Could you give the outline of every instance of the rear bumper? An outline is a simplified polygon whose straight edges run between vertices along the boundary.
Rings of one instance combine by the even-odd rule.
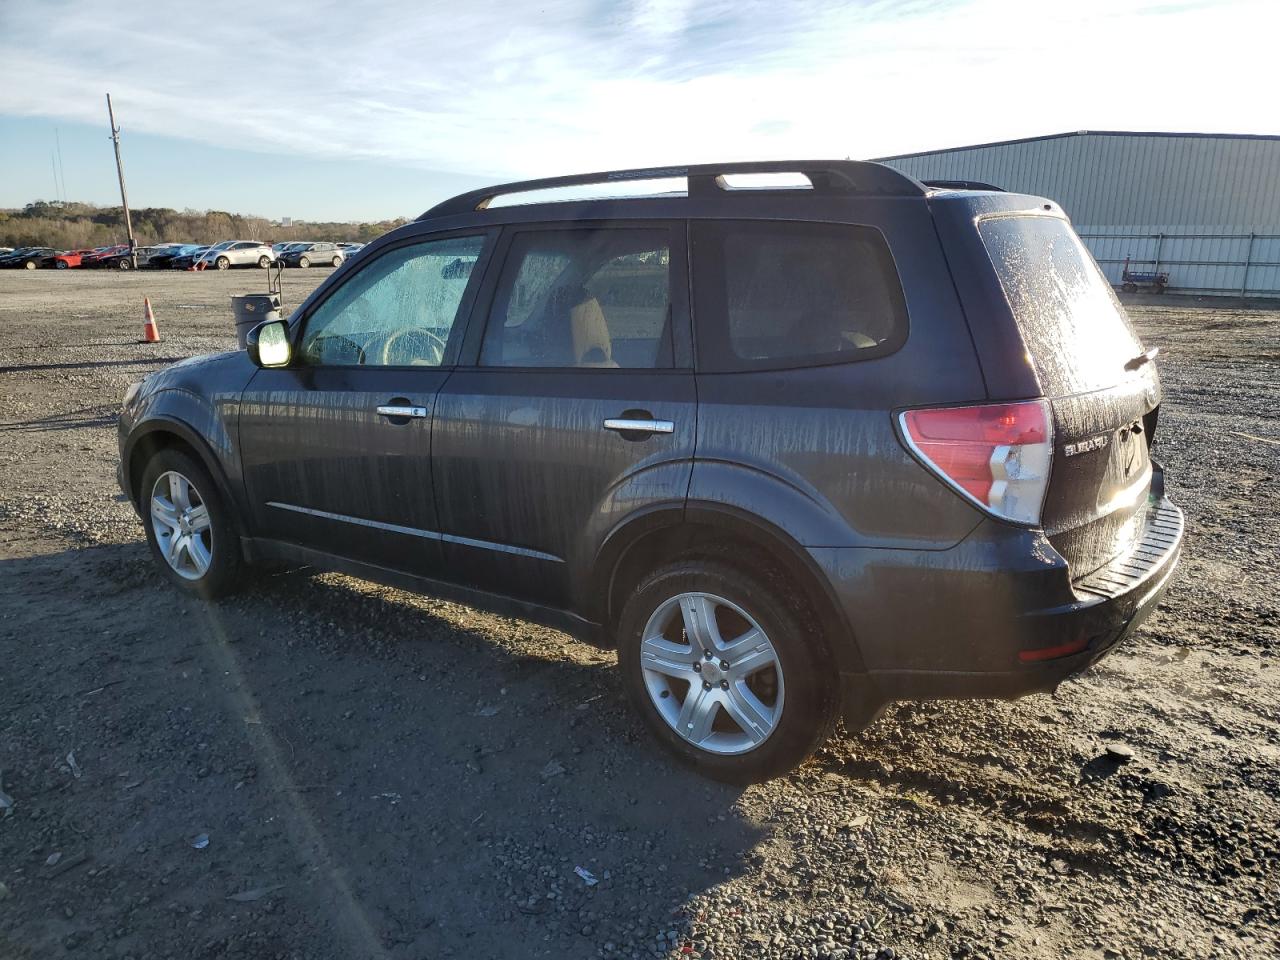
[[[1011,698],[1049,690],[1098,661],[1132,633],[1156,608],[1176,569],[1183,537],[1183,516],[1176,506],[1163,497],[1149,504],[1141,534],[1130,548],[1098,571],[1072,582],[1068,566],[1041,533],[987,521],[958,546],[946,551],[813,550],[814,559],[827,571],[857,643],[864,669],[842,671],[847,717],[851,723],[865,722],[888,703],[899,699]]]

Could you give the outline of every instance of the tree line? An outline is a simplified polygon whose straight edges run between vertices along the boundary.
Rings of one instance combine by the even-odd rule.
[[[293,240],[319,240],[367,242],[407,221],[403,219],[363,223],[293,221],[291,226],[282,226],[265,218],[219,211],[177,210],[169,208],[141,208],[130,210],[136,240],[141,247],[164,242],[186,242],[208,244],[230,239],[255,240],[272,243]],[[122,206],[102,207],[87,203],[38,200],[18,209],[0,209],[0,247],[46,246],[61,250],[82,249],[127,242]]]

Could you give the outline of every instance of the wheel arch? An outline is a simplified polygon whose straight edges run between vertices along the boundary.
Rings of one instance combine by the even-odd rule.
[[[705,557],[757,570],[761,564],[795,590],[818,620],[827,652],[841,673],[862,673],[866,670],[853,632],[812,557],[784,531],[760,517],[723,504],[690,504],[681,509],[655,511],[630,519],[607,539],[598,556],[591,596],[598,599],[589,617],[605,625],[602,633],[611,640],[620,611],[632,587],[644,574],[662,563],[690,557]]]
[[[236,497],[220,463],[207,442],[188,424],[168,416],[158,416],[137,425],[130,434],[124,454],[125,478],[128,485],[128,494],[136,509],[141,511],[141,483],[143,474],[150,459],[163,449],[177,448],[195,457],[205,468],[213,479],[223,503],[228,505],[238,534],[242,537],[247,535],[239,505],[241,499]]]

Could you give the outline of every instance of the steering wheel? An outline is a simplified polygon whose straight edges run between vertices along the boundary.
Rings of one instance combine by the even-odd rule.
[[[305,356],[309,362],[318,365],[335,361],[331,353],[334,345],[340,344],[344,347],[349,348],[350,353],[354,358],[355,365],[363,365],[366,361],[366,353],[362,346],[352,339],[343,335],[333,335],[325,337],[318,337],[310,342],[306,347]]]
[[[400,365],[392,362],[393,347],[403,341],[411,348],[412,359],[409,363],[437,366],[442,365],[446,345],[445,341],[437,335],[427,330],[416,328],[407,328],[390,334],[383,342],[380,354],[380,361],[383,366]]]

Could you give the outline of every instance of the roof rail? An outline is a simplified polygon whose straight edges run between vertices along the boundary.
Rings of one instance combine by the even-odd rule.
[[[864,161],[803,160],[799,161],[760,161],[617,170],[515,182],[483,188],[458,195],[435,206],[422,215],[419,220],[482,211],[497,197],[558,188],[633,181],[678,178],[688,178],[688,196],[714,196],[727,188],[721,179],[725,175],[767,173],[800,173],[807,177],[816,193],[834,196],[923,196],[926,190],[920,182],[885,165]]]
[[[939,189],[973,190],[984,191],[1005,192],[1003,188],[980,181],[970,180],[926,180],[922,182],[924,186]]]

